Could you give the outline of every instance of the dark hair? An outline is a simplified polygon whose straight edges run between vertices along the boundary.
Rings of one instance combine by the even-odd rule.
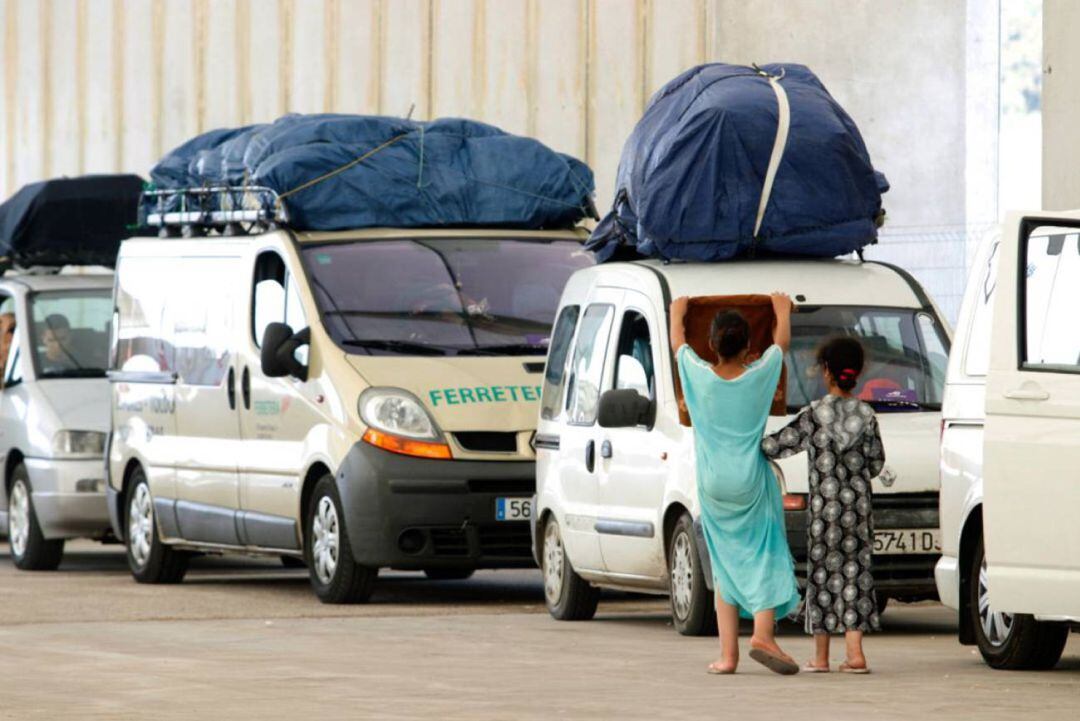
[[[55,313],[48,315],[45,319],[45,324],[48,329],[53,330],[70,330],[70,324],[67,318],[63,314]]]
[[[843,391],[848,392],[855,387],[864,365],[864,349],[857,339],[847,337],[838,337],[828,341],[819,348],[817,355],[817,361],[820,366],[828,370],[837,386]]]
[[[748,347],[750,338],[750,328],[749,324],[743,315],[737,311],[728,310],[717,313],[712,322],[710,332],[710,345],[719,355],[723,359],[730,359]]]

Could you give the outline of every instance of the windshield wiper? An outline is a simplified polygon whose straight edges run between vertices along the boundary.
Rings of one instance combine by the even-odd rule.
[[[866,402],[877,411],[881,412],[898,411],[941,411],[941,404],[931,404],[905,400],[893,399],[874,399]]]
[[[79,367],[70,369],[46,371],[42,371],[37,376],[42,379],[61,378],[89,378],[106,377],[106,372],[104,369]]]
[[[452,349],[408,341],[398,340],[372,339],[361,339],[349,338],[341,341],[344,345],[363,348],[397,351],[405,353],[413,353],[421,355],[440,356],[452,355]]]
[[[460,350],[458,355],[546,355],[549,347],[545,344],[515,343],[517,344],[487,345],[482,345],[475,348],[467,348]]]

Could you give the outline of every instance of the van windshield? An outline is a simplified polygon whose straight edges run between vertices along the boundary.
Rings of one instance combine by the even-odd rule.
[[[838,306],[799,306],[798,312],[792,315],[792,345],[786,359],[788,368],[787,397],[790,412],[794,412],[826,392],[816,360],[817,349],[824,341],[837,336],[854,337],[861,342],[866,352],[866,362],[854,394],[872,405],[879,411],[940,410],[948,352],[948,341],[940,323],[931,313],[911,309]]]
[[[39,292],[30,297],[32,324],[32,355],[37,378],[105,377],[109,345],[109,329],[112,313],[111,292],[107,289],[79,289],[81,290]]]
[[[577,241],[518,239],[436,238],[371,240],[304,246],[303,259],[327,330],[336,342],[353,352],[378,355],[544,355],[562,290],[572,272],[593,264],[593,258]]]

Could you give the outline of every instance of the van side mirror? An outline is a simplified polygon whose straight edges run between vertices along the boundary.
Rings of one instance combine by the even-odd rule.
[[[261,371],[267,377],[279,377],[292,376],[306,382],[308,375],[308,367],[295,358],[295,350],[310,343],[310,328],[306,328],[294,333],[286,323],[273,322],[267,325],[264,331],[261,348]]]
[[[613,389],[603,393],[600,398],[598,412],[598,422],[601,427],[608,428],[634,427],[641,425],[652,427],[655,417],[656,408],[654,402],[632,389]]]

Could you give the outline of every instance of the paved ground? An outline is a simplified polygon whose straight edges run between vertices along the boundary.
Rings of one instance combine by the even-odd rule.
[[[200,560],[181,587],[144,587],[130,581],[119,549],[76,543],[59,573],[19,574],[0,556],[0,719],[223,718],[406,718],[447,719],[618,718],[861,719],[1076,718],[1080,687],[1080,636],[1074,634],[1059,670],[1048,673],[1004,673],[987,670],[975,652],[956,643],[952,615],[937,605],[897,606],[885,613],[886,632],[869,640],[868,653],[876,673],[867,677],[807,675],[777,678],[746,659],[735,677],[707,677],[703,667],[713,657],[715,640],[681,638],[670,628],[664,601],[616,594],[606,597],[595,622],[571,624],[554,622],[543,610],[540,580],[536,572],[490,572],[465,582],[431,582],[414,575],[395,574],[383,581],[370,606],[332,607],[319,604],[310,593],[303,571],[287,571],[270,562]],[[783,642],[800,659],[809,653],[810,643],[797,629],[785,627]]]

